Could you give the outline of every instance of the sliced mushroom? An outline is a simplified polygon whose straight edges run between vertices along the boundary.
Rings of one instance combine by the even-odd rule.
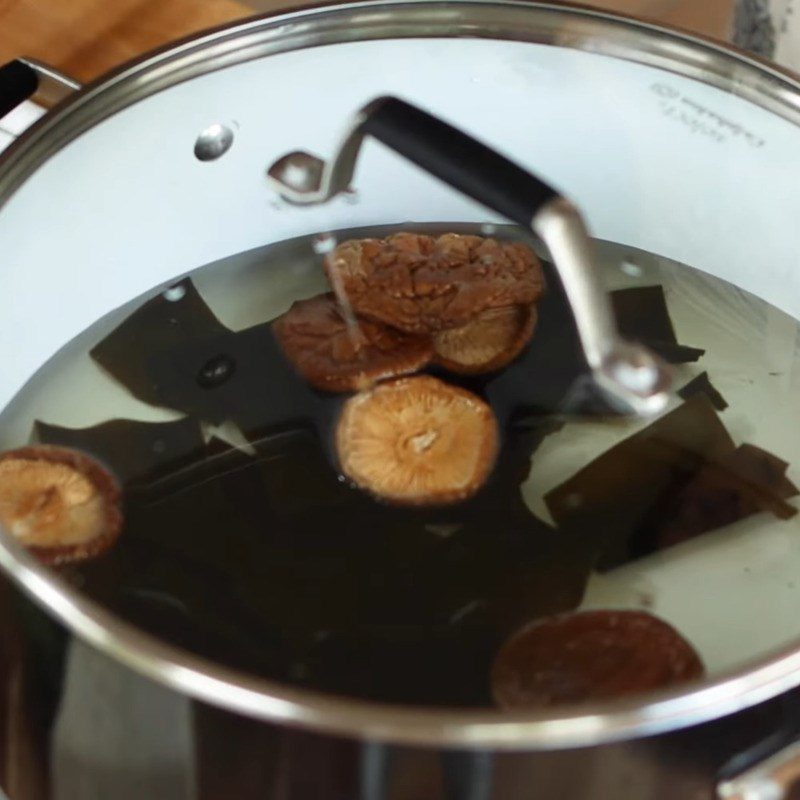
[[[433,338],[436,363],[449,371],[462,374],[476,374],[490,372],[503,368],[518,356],[530,340],[537,320],[537,311],[534,305],[488,309],[463,326],[434,333]]]
[[[409,335],[376,322],[364,320],[347,320],[340,310],[333,294],[327,294],[297,302],[272,325],[276,336],[288,358],[311,385],[328,392],[348,392],[366,388],[377,381],[417,371],[431,361],[433,348],[429,338]]]
[[[35,446],[0,453],[0,521],[14,537],[44,563],[54,565],[87,559],[106,551],[118,537],[122,523],[119,486],[114,478],[94,460],[74,450],[51,446]]]
[[[382,240],[369,239],[344,241],[326,258],[325,266],[329,279],[348,299],[356,313],[410,333],[425,334],[465,325],[486,310],[534,303],[543,291],[543,276],[540,262],[531,249],[524,244],[504,242],[473,236],[446,234],[437,238],[402,232]]]
[[[581,612],[548,618],[528,625],[514,635],[500,648],[491,671],[491,687],[495,702],[504,709],[535,709],[609,699],[663,688],[700,678],[704,673],[702,662],[692,646],[669,624],[646,612],[601,610]]]
[[[493,466],[498,444],[497,424],[489,405],[473,394],[429,376],[416,376],[383,383],[348,400],[343,409],[336,431],[336,446],[342,470],[356,485],[385,500],[399,504],[424,505],[453,503],[469,497],[482,486]]]

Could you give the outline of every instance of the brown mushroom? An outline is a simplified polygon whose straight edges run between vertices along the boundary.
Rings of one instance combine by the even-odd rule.
[[[120,507],[120,489],[115,479],[95,461],[82,453],[66,448],[51,446],[31,446],[0,453],[0,523],[43,563],[54,565],[83,560],[100,554],[108,549],[118,537],[123,522]]]
[[[581,612],[548,618],[532,623],[516,633],[500,648],[491,671],[491,688],[495,700],[501,708],[527,710],[610,699],[679,684],[702,677],[704,670],[701,660],[690,644],[669,624],[646,612],[601,610]]]
[[[390,328],[380,323],[366,320],[354,320],[349,323],[340,310],[332,293],[297,302],[273,324],[274,332],[286,355],[308,382],[316,388],[331,392],[348,392],[366,388],[377,381],[417,371],[425,366],[432,358],[432,346],[429,337],[414,336]]]
[[[498,444],[497,423],[489,406],[474,394],[429,376],[415,376],[382,383],[347,400],[336,428],[336,446],[343,473],[358,486],[389,502],[410,505],[428,505],[452,503],[465,499],[482,486],[493,466]]]
[[[435,362],[449,371],[462,374],[476,374],[490,372],[503,368],[518,356],[530,340],[538,317],[537,308],[533,305],[488,309],[463,326],[438,332],[433,335]]]
[[[369,239],[344,241],[326,258],[325,266],[330,282],[346,295],[356,313],[410,333],[424,334],[464,325],[486,310],[534,303],[543,291],[543,276],[539,260],[530,248],[520,243],[501,242],[476,236],[445,234],[437,238],[410,233],[400,233],[381,240]]]

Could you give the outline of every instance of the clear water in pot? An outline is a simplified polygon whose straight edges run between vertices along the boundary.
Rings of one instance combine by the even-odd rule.
[[[483,489],[469,501],[441,508],[400,509],[377,501],[340,479],[330,438],[344,397],[315,393],[288,366],[266,325],[297,300],[328,290],[320,262],[330,240],[308,237],[237,255],[199,269],[189,277],[108,315],[63,348],[37,373],[0,415],[0,450],[38,440],[82,448],[104,460],[124,481],[126,525],[114,549],[94,561],[62,569],[69,581],[122,617],[178,645],[225,664],[298,685],[393,702],[477,706],[491,704],[487,671],[502,640],[528,620],[581,607],[645,609],[669,621],[697,648],[711,674],[738,667],[800,636],[800,521],[759,508],[736,519],[703,507],[705,495],[687,513],[686,485],[696,478],[683,473],[646,513],[611,536],[616,510],[596,516],[590,506],[565,528],[546,499],[586,465],[652,422],[601,413],[581,376],[582,363],[568,309],[552,272],[533,340],[521,357],[500,373],[472,378],[445,377],[487,398],[500,422],[502,445],[496,468]],[[679,343],[706,351],[696,361],[677,366],[679,388],[704,371],[729,407],[712,413],[738,446],[746,442],[789,463],[785,478],[759,490],[785,510],[800,457],[798,323],[747,292],[688,267],[618,245],[598,242],[603,278],[611,291],[661,286]],[[192,300],[194,288],[212,313],[193,312],[193,335],[167,354],[145,338],[109,351],[120,371],[104,371],[91,354],[122,322],[153,297],[163,323]],[[622,509],[643,493],[636,474],[619,475],[613,502]],[[144,402],[127,389],[151,386],[175,400],[171,408]],[[337,238],[388,235],[398,227],[338,232]],[[559,496],[578,510],[590,500],[580,489]],[[712,520],[700,534],[685,519],[694,512]],[[701,401],[676,398],[670,412]]]

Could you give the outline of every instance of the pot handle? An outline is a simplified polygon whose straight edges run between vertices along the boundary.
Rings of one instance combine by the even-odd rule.
[[[38,92],[42,93],[49,102],[57,102],[81,88],[80,84],[57,70],[32,59],[20,58],[0,66],[0,118],[11,112],[20,104]]]
[[[795,742],[766,759],[738,774],[721,781],[717,787],[717,797],[721,800],[788,800],[800,786],[800,743]]]
[[[441,753],[440,760],[443,776],[443,800],[490,800],[493,792],[493,765],[491,752],[476,751],[445,751]],[[392,786],[392,750],[386,745],[375,741],[361,744],[359,800],[386,800],[393,795]]]
[[[594,267],[593,246],[580,211],[545,182],[469,135],[414,105],[394,97],[381,97],[364,106],[356,115],[335,157],[327,163],[312,154],[300,151],[289,153],[272,164],[267,175],[272,185],[286,200],[302,205],[322,203],[349,189],[363,138],[370,135],[461,192],[537,234],[549,249],[570,303],[586,358],[598,384],[624,407],[642,415],[659,411],[666,405],[671,381],[671,369],[646,348],[623,341],[618,333],[610,302]]]
[[[472,751],[454,751],[446,752],[443,756],[444,783],[446,800],[490,800],[493,793],[493,758],[491,753],[478,750]]]

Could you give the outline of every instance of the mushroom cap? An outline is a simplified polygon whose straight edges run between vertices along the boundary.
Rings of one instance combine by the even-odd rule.
[[[331,392],[348,392],[366,388],[377,381],[416,371],[427,365],[432,358],[433,348],[429,338],[410,335],[374,321],[358,319],[348,320],[340,309],[333,294],[329,293],[294,303],[290,309],[273,323],[273,330],[287,357],[310,384],[319,389]]]
[[[487,309],[465,325],[434,333],[433,340],[436,363],[451,372],[462,374],[477,374],[495,371],[505,367],[519,355],[531,339],[538,316],[537,308],[533,305]]]
[[[325,260],[325,268],[332,285],[341,289],[356,313],[411,333],[430,333],[464,325],[486,309],[531,304],[539,298],[543,290],[543,275],[540,262],[531,249],[522,243],[501,242],[476,236],[447,234],[437,237],[401,232],[385,239],[350,240],[340,244]]]
[[[498,445],[497,423],[489,406],[474,394],[429,376],[415,376],[382,383],[349,399],[344,405],[336,430],[336,447],[343,473],[358,486],[389,502],[410,505],[431,505],[457,502],[470,496],[482,486],[493,467]]]
[[[534,709],[613,698],[653,690],[699,678],[705,673],[701,660],[691,645],[671,626],[646,612],[599,610],[556,616],[534,622],[518,631],[499,650],[491,671],[491,687],[496,703],[504,709]]]
[[[54,565],[87,559],[106,551],[119,536],[122,524],[119,487],[115,479],[98,463],[82,453],[66,448],[51,446],[31,446],[0,453],[0,521],[21,544],[45,563]]]

